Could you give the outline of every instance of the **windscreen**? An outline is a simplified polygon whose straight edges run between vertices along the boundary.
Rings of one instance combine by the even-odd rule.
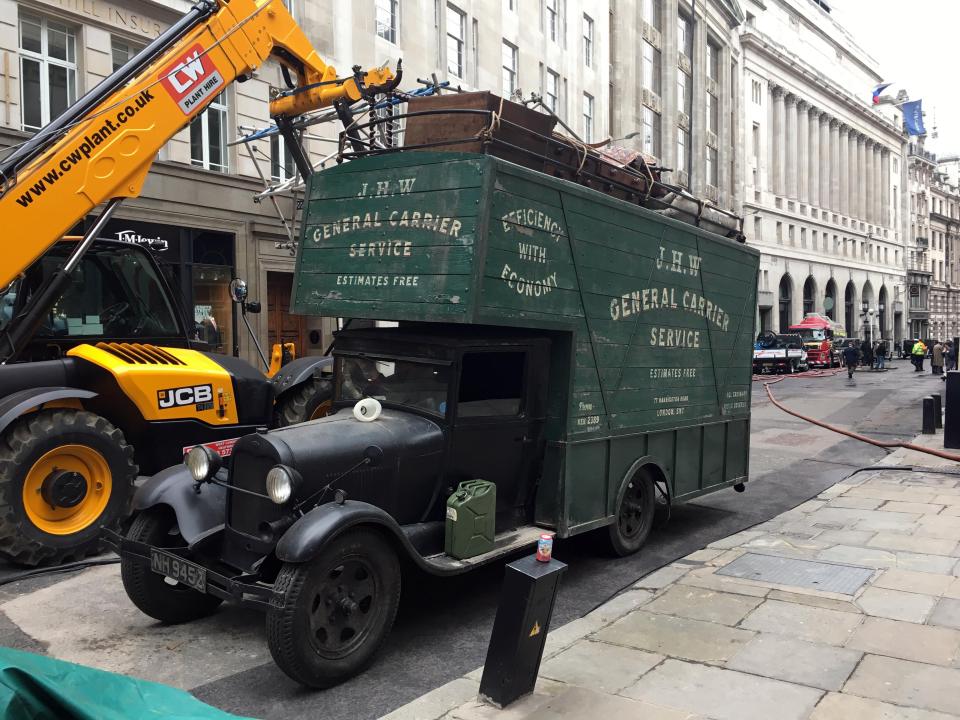
[[[340,366],[338,374],[338,399],[356,401],[366,397],[371,397],[392,405],[406,406],[442,415],[446,412],[448,390],[449,370],[447,366],[384,358],[344,356],[338,359]]]

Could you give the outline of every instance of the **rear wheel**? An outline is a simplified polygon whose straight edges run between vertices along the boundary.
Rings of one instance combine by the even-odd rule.
[[[645,543],[648,538],[653,526],[655,510],[655,488],[653,478],[647,468],[640,468],[628,482],[619,499],[615,521],[608,528],[609,547],[615,555],[623,557],[637,552]]]
[[[220,598],[200,592],[152,571],[145,561],[127,556],[121,556],[121,574],[124,588],[129,598],[142,612],[164,623],[172,624],[181,623],[210,615],[223,602]],[[186,544],[179,532],[174,512],[168,506],[155,506],[140,513],[133,522],[127,534],[128,539],[160,548],[180,547]]]
[[[102,417],[89,412],[71,409],[53,409],[33,413],[14,421],[0,440],[0,553],[17,563],[32,566],[80,559],[99,550],[101,527],[117,528],[129,514],[133,484],[137,474],[133,450],[126,442],[122,432]]]
[[[281,427],[291,425],[326,416],[331,411],[333,395],[332,381],[314,376],[309,380],[294,388],[284,395],[278,400],[276,412],[277,426]]]
[[[396,553],[379,532],[369,529],[349,530],[331,542],[313,562],[299,564],[285,563],[278,576],[273,590],[284,599],[282,603],[271,604],[266,617],[268,644],[273,658],[282,671],[302,685],[319,688],[332,686],[360,672],[370,664],[392,627],[398,607],[401,588],[400,566]]]

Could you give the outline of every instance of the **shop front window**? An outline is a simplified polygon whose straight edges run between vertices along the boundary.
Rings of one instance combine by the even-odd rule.
[[[198,340],[208,343],[212,352],[231,354],[233,346],[232,303],[229,292],[229,285],[232,278],[231,268],[217,265],[197,265],[192,268],[193,316],[195,334]]]

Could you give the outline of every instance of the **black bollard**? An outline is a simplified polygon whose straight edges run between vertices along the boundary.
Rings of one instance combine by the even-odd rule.
[[[558,587],[561,576],[568,566],[552,558],[549,562],[538,562],[533,555],[508,564],[506,571],[479,689],[481,699],[501,709],[534,690]]]
[[[923,417],[922,434],[935,434],[936,430],[936,425],[934,415],[934,400],[932,396],[923,398]]]
[[[946,397],[944,419],[944,448],[960,449],[960,371],[951,371],[946,374]]]
[[[935,429],[943,429],[942,400],[942,395],[938,392],[931,395],[934,400],[934,413]]]

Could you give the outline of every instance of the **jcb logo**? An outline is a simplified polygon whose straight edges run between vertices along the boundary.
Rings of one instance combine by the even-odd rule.
[[[213,393],[212,386],[208,385],[189,386],[158,391],[158,408],[167,409],[192,405],[197,405],[200,410],[202,405],[212,406]]]
[[[183,112],[188,115],[202,105],[204,101],[216,95],[223,89],[224,81],[209,55],[200,43],[196,43],[173,63],[165,68],[160,75],[161,83]]]

